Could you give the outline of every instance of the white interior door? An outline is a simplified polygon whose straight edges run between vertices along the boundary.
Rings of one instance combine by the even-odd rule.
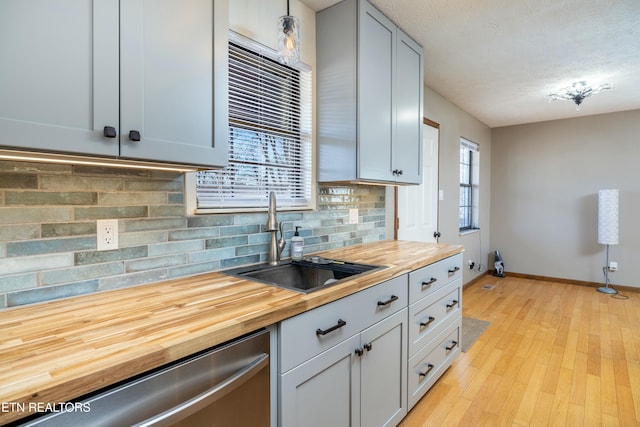
[[[423,141],[422,184],[415,186],[403,186],[397,187],[397,210],[396,214],[398,226],[397,235],[398,240],[408,240],[428,242],[437,242],[433,232],[437,232],[438,220],[438,161],[439,139],[439,128],[424,123]]]

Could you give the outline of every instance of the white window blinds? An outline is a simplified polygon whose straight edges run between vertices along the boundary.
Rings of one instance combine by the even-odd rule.
[[[213,171],[202,171],[197,174],[197,194],[198,208],[227,209],[259,208],[268,206],[268,195],[272,190],[277,194],[278,207],[308,207],[311,202],[312,175],[311,170],[311,71],[296,69],[282,65],[270,57],[264,50],[257,52],[230,41],[229,52],[229,164],[225,169]]]

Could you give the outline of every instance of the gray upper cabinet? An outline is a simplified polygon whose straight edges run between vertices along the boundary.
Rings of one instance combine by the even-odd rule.
[[[0,146],[5,149],[38,151],[210,167],[225,166],[227,158],[227,51],[228,11],[227,0],[129,0],[125,2],[113,0],[37,2],[30,0],[4,0],[0,5],[0,54],[4,60],[0,72]]]
[[[365,0],[346,0],[317,13],[318,134],[318,178],[320,182],[347,181],[377,182],[396,184],[420,184],[423,104],[423,50],[388,18]]]

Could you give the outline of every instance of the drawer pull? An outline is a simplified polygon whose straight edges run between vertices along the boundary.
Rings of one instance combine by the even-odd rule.
[[[363,344],[365,345],[363,346],[366,351],[371,351],[372,349],[372,344],[370,343],[365,343],[367,344]]]
[[[399,299],[398,296],[394,295],[393,295],[386,301],[378,301],[377,304],[379,306],[386,306]]]
[[[117,134],[115,127],[109,126],[104,126],[103,132],[103,136],[107,138],[116,138]]]
[[[355,354],[361,357],[362,357],[364,353],[364,349],[362,348],[358,348],[355,350]]]
[[[434,367],[434,365],[429,363],[428,365],[427,363],[427,370],[424,372],[418,372],[420,378],[423,378],[427,376]]]
[[[333,326],[325,330],[319,329],[319,327],[316,331],[317,336],[318,335],[322,335],[323,336],[344,326],[347,324],[344,320],[340,319],[339,319],[336,325]]]
[[[430,287],[431,285],[437,281],[437,278],[433,278],[433,277],[428,281],[423,281],[421,285],[422,285],[422,289]]]
[[[448,351],[450,351],[454,348],[455,348],[458,343],[457,341],[452,341],[451,345],[444,348]]]
[[[446,305],[447,311],[451,310],[454,307],[458,304],[458,302],[457,300],[453,300],[451,303]]]
[[[420,322],[420,327],[425,327],[427,326],[435,320],[435,318],[431,316],[430,315],[428,319],[429,320]]]
[[[130,130],[129,135],[129,140],[132,141],[136,142],[141,141],[141,135],[139,131],[137,130]]]
[[[460,270],[460,267],[457,267],[457,266],[453,268],[448,270],[449,275],[450,274],[453,274]]]

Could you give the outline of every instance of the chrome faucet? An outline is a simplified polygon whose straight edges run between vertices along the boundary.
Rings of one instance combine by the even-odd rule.
[[[269,203],[268,218],[266,226],[266,231],[271,232],[271,238],[268,257],[268,263],[271,265],[277,265],[280,261],[281,254],[286,244],[283,229],[283,222],[278,223],[277,219],[276,200],[275,192],[271,191],[269,197]],[[277,235],[279,229],[280,235],[280,239],[278,240]]]

